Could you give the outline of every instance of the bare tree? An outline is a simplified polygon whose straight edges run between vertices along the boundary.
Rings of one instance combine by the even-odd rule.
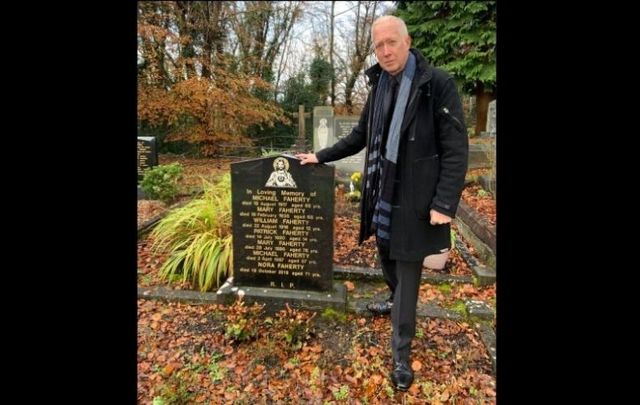
[[[289,36],[293,25],[301,17],[301,2],[294,1],[278,2],[247,1],[242,3],[243,9],[237,9],[232,18],[232,25],[237,41],[238,59],[238,65],[241,71],[251,74],[255,74],[263,78],[270,78],[275,60]]]
[[[329,55],[332,72],[335,72],[333,53],[334,53],[334,31],[335,26],[334,22],[335,18],[335,0],[332,0],[331,5],[330,33],[330,44]],[[335,107],[335,73],[331,79],[331,105]]]
[[[379,1],[358,1],[355,13],[355,35],[353,39],[354,49],[350,55],[349,66],[349,72],[346,80],[345,89],[345,106],[349,114],[353,113],[352,93],[357,79],[364,67],[365,61],[371,50],[371,26],[376,16],[376,9],[378,5]]]

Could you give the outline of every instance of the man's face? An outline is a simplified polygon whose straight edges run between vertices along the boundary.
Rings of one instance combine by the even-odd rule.
[[[284,162],[281,160],[280,159],[277,163],[277,168],[280,170],[284,169]]]
[[[391,21],[386,21],[377,24],[374,28],[372,33],[373,39],[373,44],[376,56],[382,68],[390,74],[395,75],[404,69],[408,58],[409,50],[411,43],[411,38],[408,36],[402,36],[397,22]]]

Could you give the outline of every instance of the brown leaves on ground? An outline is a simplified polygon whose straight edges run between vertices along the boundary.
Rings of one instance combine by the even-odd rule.
[[[481,186],[477,184],[471,184],[464,188],[462,195],[462,199],[483,217],[492,225],[495,225],[496,221],[496,203],[491,193],[483,190]]]
[[[347,265],[370,268],[379,267],[376,256],[377,250],[374,237],[370,238],[361,245],[358,245],[359,223],[353,217],[349,217],[336,215],[334,218],[334,264],[341,265]]]
[[[285,310],[271,316],[264,316],[261,306],[192,305],[139,300],[138,305],[138,399],[141,404],[151,403],[154,398],[161,397],[167,402],[186,403],[264,403],[322,403],[326,401],[333,403],[404,403],[425,404],[430,403],[495,404],[495,379],[491,374],[491,364],[488,354],[477,333],[466,323],[447,320],[418,318],[418,336],[414,339],[411,365],[415,372],[415,381],[409,393],[394,392],[388,377],[391,366],[390,349],[391,327],[389,317],[372,317],[364,325],[350,314],[346,323],[330,321],[306,311]],[[239,327],[250,323],[253,329],[250,338],[237,341],[231,337]]]
[[[495,404],[495,378],[491,374],[491,363],[486,349],[474,329],[466,323],[448,320],[419,318],[412,351],[412,367],[415,371],[415,381],[408,393],[394,392],[388,377],[391,366],[390,340],[391,326],[389,317],[355,317],[349,314],[345,323],[315,315],[311,312],[290,310],[266,317],[257,306],[193,305],[140,300],[138,306],[138,399],[140,404],[150,404],[157,396],[170,403],[338,403],[489,404]],[[359,214],[335,216],[334,264],[377,267],[375,242],[373,237],[358,247]],[[495,297],[495,287],[476,287],[470,284],[453,284],[449,288],[423,283],[420,289],[420,303],[432,302],[444,307],[468,298],[492,301]],[[148,249],[152,241],[149,237],[138,242],[138,286],[163,285],[157,278],[157,271],[165,257],[154,257]],[[470,274],[470,269],[455,250],[450,257],[452,274]],[[209,159],[187,163],[195,171],[212,169]],[[346,281],[347,289],[361,287]],[[345,205],[344,210],[352,210],[355,205]]]
[[[463,302],[468,299],[475,300],[480,300],[485,302],[489,305],[495,307],[496,288],[494,284],[487,286],[477,286],[468,283],[460,284],[455,283],[443,285],[434,285],[423,282],[419,288],[419,302],[424,304],[433,303],[445,308],[449,308],[459,302]]]
[[[215,182],[221,176],[230,171],[230,164],[234,159],[216,158],[217,159],[208,158],[189,158],[181,155],[165,154],[159,154],[159,164],[166,165],[164,164],[179,163],[183,168],[183,173],[181,178],[178,183],[179,192],[182,194],[191,194],[202,189],[202,178],[210,182]]]
[[[162,201],[156,200],[137,200],[137,225],[138,227],[148,221],[157,216],[161,213],[166,209],[166,205]]]
[[[472,273],[471,269],[458,250],[459,249],[451,249],[446,267],[448,274],[457,275],[471,275]],[[468,246],[467,244],[464,245]]]

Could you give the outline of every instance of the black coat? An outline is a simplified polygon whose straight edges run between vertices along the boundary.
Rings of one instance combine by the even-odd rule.
[[[461,101],[453,79],[444,71],[429,65],[418,50],[411,48],[411,52],[416,56],[416,69],[402,125],[397,167],[399,182],[395,191],[394,203],[400,206],[392,208],[390,258],[407,261],[420,261],[426,256],[450,247],[450,224],[431,226],[429,212],[431,208],[454,218],[463,187],[468,161],[468,140]],[[367,147],[367,158],[365,164],[362,195],[366,195],[366,177],[371,140],[372,110],[378,82],[383,69],[377,64],[365,72],[372,87],[358,124],[349,135],[330,147],[316,152],[319,162],[330,162],[352,155]],[[364,197],[361,202],[361,224],[359,244],[372,235],[371,226],[374,208],[367,205]]]

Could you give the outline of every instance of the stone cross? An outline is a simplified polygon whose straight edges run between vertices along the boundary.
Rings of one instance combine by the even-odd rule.
[[[292,146],[293,151],[306,153],[309,148],[305,136],[305,118],[310,118],[311,114],[308,112],[305,113],[304,109],[304,105],[299,105],[299,109],[297,113],[293,113],[293,116],[298,118],[298,137],[295,142]]]

